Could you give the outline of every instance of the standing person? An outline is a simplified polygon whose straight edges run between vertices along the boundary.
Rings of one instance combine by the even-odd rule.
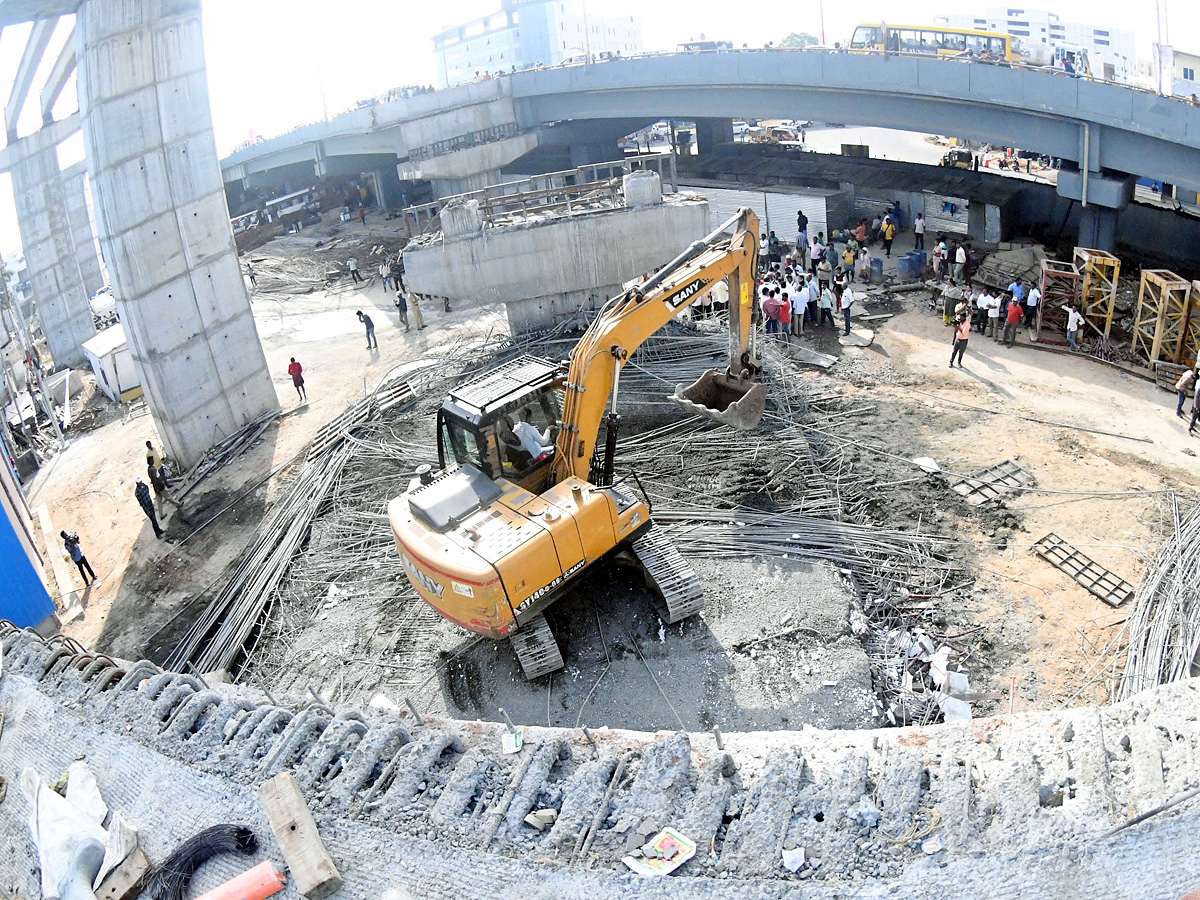
[[[790,344],[791,322],[791,302],[787,292],[783,291],[780,296],[777,314],[779,322],[780,332],[783,336],[785,342]]]
[[[367,349],[378,348],[377,340],[375,335],[373,322],[370,317],[360,310],[356,312],[357,319],[364,324],[366,331],[367,345]]]
[[[818,323],[818,310],[821,293],[819,284],[815,276],[809,273],[806,277],[806,282],[804,290],[806,297],[806,308],[807,318],[809,322],[815,325]]]
[[[768,234],[765,232],[761,232],[760,241],[758,251],[758,260],[760,272],[765,272],[769,267],[769,249]]]
[[[386,258],[380,263],[379,272],[381,282],[385,291],[392,290],[392,283],[391,267]]]
[[[971,330],[970,322],[967,316],[963,315],[956,321],[952,353],[950,360],[949,367],[953,368],[957,356],[959,368],[963,368],[963,356],[967,347]]]
[[[1067,333],[1068,340],[1072,350],[1079,350],[1077,338],[1079,328],[1085,320],[1073,302],[1063,308],[1068,312]]]
[[[81,549],[79,536],[75,533],[69,533],[64,530],[59,533],[63,539],[65,550],[77,567],[86,587],[89,583],[89,573],[93,582],[98,579]]]
[[[408,306],[403,290],[397,290],[395,302],[400,320],[404,326],[407,333],[410,329],[408,314]]]
[[[985,288],[981,298],[981,302],[987,301],[988,307],[988,335],[998,342],[1003,339],[1003,328],[1001,320],[1001,303],[999,297],[991,294],[990,289]]]
[[[889,217],[885,222],[882,231],[883,242],[886,255],[890,259],[890,253],[893,241],[897,230],[895,222]]]
[[[842,293],[840,300],[840,304],[845,320],[845,335],[851,334],[851,310],[855,297],[851,288],[848,285]]]
[[[870,244],[874,244],[880,237],[880,232],[883,222],[882,217],[877,213],[872,220],[870,226]]]
[[[256,276],[253,267],[250,261],[247,261],[246,266],[246,273],[252,287],[257,287]]]
[[[943,318],[944,326],[949,326],[954,323],[955,308],[957,304],[963,296],[963,292],[954,279],[950,279],[948,283],[942,290],[942,298]]]
[[[914,233],[914,248],[924,250],[925,219],[922,212],[918,213],[914,221],[913,227]]]
[[[138,476],[135,480],[135,498],[152,525],[156,538],[161,538],[164,533],[158,522],[155,512],[154,504],[150,493],[150,489]]]
[[[391,265],[390,269],[394,288],[399,291],[406,291],[403,279],[403,275],[404,269],[402,255],[398,255]]]
[[[363,281],[363,279],[358,271],[358,262],[356,258],[352,257],[348,259],[347,264],[348,269],[354,283],[359,283]]]
[[[359,209],[359,216],[361,224],[365,225],[366,213],[366,207],[360,204]]]
[[[1178,397],[1176,415],[1181,418],[1184,418],[1183,408],[1188,392],[1194,388],[1196,380],[1196,370],[1189,368],[1181,374],[1175,385]]]
[[[418,330],[422,330],[426,327],[421,310],[420,305],[421,296],[417,293],[412,293],[411,302],[413,317],[414,321],[418,328]]]
[[[865,246],[868,239],[868,223],[865,218],[860,220],[860,222],[855,231],[855,238],[860,246]]]
[[[933,251],[932,258],[933,273],[935,280],[941,280],[943,276],[946,266],[947,249],[944,241],[939,240]]]
[[[1021,279],[1017,278],[1008,286],[1008,290],[1011,295],[1011,302],[1021,307],[1021,316],[1018,320],[1019,323],[1024,317],[1025,309],[1026,289]]]
[[[305,383],[302,374],[302,366],[293,356],[290,360],[288,369],[288,373],[292,378],[294,386],[300,399],[306,402],[306,396]]]
[[[1004,345],[1011,347],[1015,340],[1017,328],[1023,316],[1023,307],[1014,299],[1009,305],[1006,314],[1004,330]]]
[[[832,269],[830,262],[826,259],[822,258],[816,269],[818,283],[818,287],[821,288],[831,283]]]
[[[161,455],[154,447],[151,441],[147,439],[146,443],[147,453],[148,457],[152,459],[154,465],[158,467],[163,465],[163,459]]]
[[[777,312],[778,308],[778,302],[775,296],[775,289],[769,288],[761,306],[765,324],[764,329],[766,334],[772,334],[776,331],[778,324]]]
[[[963,244],[956,242],[956,246],[954,260],[954,276],[957,281],[961,283],[964,279],[965,268],[967,260],[967,251]]]
[[[831,269],[836,269],[838,265],[839,255],[836,250],[835,241],[831,238],[825,250],[825,259],[829,262]]]
[[[869,283],[871,278],[872,256],[867,246],[863,245],[860,251],[859,260],[861,279],[864,283]]]
[[[831,329],[836,329],[837,326],[833,316],[834,302],[834,295],[832,289],[827,287],[821,292],[820,303],[820,325],[824,326],[827,320]]]
[[[1025,328],[1032,328],[1036,320],[1039,305],[1041,301],[1042,294],[1038,286],[1034,284],[1027,295],[1025,309]]]
[[[165,472],[162,468],[156,468],[148,459],[147,470],[150,483],[153,488],[158,515],[163,516],[163,503],[168,502],[174,505],[177,510],[182,510],[181,505],[170,492]]]
[[[810,263],[811,271],[816,274],[818,266],[824,256],[823,234],[819,232],[817,237],[813,238],[810,247]]]
[[[791,307],[791,319],[792,333],[797,336],[804,335],[804,324],[807,313],[808,300],[807,285],[798,282],[793,285]]]
[[[779,239],[774,231],[770,231],[768,238],[768,260],[769,264],[778,264],[781,260],[781,251]]]

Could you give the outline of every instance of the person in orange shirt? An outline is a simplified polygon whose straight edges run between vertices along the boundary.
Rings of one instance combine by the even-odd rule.
[[[959,368],[963,368],[962,360],[968,343],[971,327],[969,318],[965,315],[960,315],[956,322],[953,346],[949,367],[953,368],[955,359],[957,356]]]

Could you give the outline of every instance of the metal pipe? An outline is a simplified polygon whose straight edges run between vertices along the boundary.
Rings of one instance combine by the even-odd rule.
[[[1081,198],[1081,206],[1085,208],[1088,206],[1089,173],[1090,165],[1090,122],[1083,122],[1084,133],[1083,162]]]

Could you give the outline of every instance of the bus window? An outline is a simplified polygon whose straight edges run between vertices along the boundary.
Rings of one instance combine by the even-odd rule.
[[[1006,39],[1003,37],[993,37],[988,39],[989,51],[992,55],[999,59],[1007,59],[1006,44]]]
[[[893,29],[888,29],[886,33],[886,50],[889,52],[900,52],[899,39],[900,41],[900,35],[898,31]]]
[[[856,49],[866,49],[881,43],[881,32],[878,27],[866,26],[858,26],[855,30],[852,37],[850,47]]]
[[[963,53],[966,49],[966,36],[961,34],[949,33],[945,35],[944,49],[954,53]]]

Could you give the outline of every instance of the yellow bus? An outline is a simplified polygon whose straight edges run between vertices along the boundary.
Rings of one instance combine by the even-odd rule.
[[[849,52],[868,53],[893,53],[920,54],[943,57],[966,56],[996,61],[1019,62],[1021,54],[1018,39],[1010,35],[991,32],[931,26],[889,25],[880,23],[859,25],[854,31],[849,47]]]

